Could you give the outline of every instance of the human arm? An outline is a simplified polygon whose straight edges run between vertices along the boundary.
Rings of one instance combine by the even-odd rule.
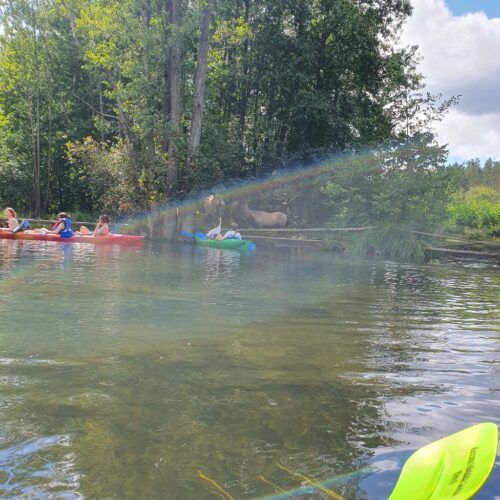
[[[109,225],[106,223],[98,223],[93,234],[95,236],[105,236],[109,234]]]
[[[64,222],[59,222],[55,228],[55,229],[48,231],[44,234],[60,234],[60,232],[64,229],[65,225]]]

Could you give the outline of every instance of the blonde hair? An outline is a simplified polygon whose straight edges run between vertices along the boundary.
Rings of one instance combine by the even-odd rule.
[[[17,218],[17,215],[14,209],[9,207],[8,206],[5,210],[5,212],[9,213],[12,217]]]

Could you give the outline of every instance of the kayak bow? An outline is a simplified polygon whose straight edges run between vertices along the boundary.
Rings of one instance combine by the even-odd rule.
[[[197,236],[195,236],[196,243],[201,246],[211,248],[227,249],[246,250],[255,250],[255,243],[247,240],[233,239],[220,240],[208,239],[203,239]]]
[[[62,238],[58,235],[54,234],[49,234],[26,232],[28,231],[13,233],[10,231],[0,231],[0,239],[23,240],[48,241],[62,243],[79,243],[102,244],[136,245],[141,244],[144,238],[143,236],[116,234],[111,234],[104,236],[76,235],[69,238]]]

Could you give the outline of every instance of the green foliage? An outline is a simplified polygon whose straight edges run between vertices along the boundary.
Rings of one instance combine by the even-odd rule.
[[[441,167],[445,153],[427,134],[431,121],[441,118],[453,101],[426,94],[416,67],[417,53],[393,43],[411,10],[409,1],[385,2],[266,0],[209,2],[205,0],[153,2],[149,0],[38,0],[7,0],[2,4],[0,38],[0,199],[27,210],[50,213],[59,209],[117,213],[147,208],[226,181],[264,174],[293,163],[316,162],[332,154],[390,144],[388,152],[377,151],[331,174],[307,181],[302,187],[315,195],[304,198],[302,190],[285,187],[261,198],[262,206],[288,212],[290,223],[314,221],[342,225],[407,222],[419,229],[440,219],[449,196],[449,179]],[[202,13],[209,6],[211,20],[201,148],[190,152],[189,143],[198,64],[197,49]],[[179,56],[179,123],[173,121],[172,53]],[[167,169],[173,165],[178,176],[174,186],[167,186]],[[484,172],[493,183],[498,170],[493,162]],[[174,20],[173,5],[182,7]],[[467,172],[477,173],[472,165]]]
[[[463,231],[468,231],[469,237],[477,237],[485,233],[491,236],[500,236],[500,191],[484,186],[475,186],[467,191],[458,193],[448,207],[449,223],[453,226]]]
[[[331,223],[336,226],[376,225],[390,223],[401,223],[410,225],[416,229],[423,229],[431,227],[441,220],[446,211],[446,204],[450,193],[449,186],[449,173],[444,165],[446,150],[435,143],[431,135],[422,135],[398,148],[391,148],[363,156],[336,169],[330,178],[318,189],[323,196],[322,203],[325,210],[332,214]]]
[[[465,191],[468,189],[478,185],[486,186],[498,190],[500,185],[500,162],[487,159],[482,167],[479,159],[472,159],[461,164],[456,163],[448,167],[453,174],[457,190],[461,190]]]
[[[414,258],[422,258],[424,254],[424,250],[427,242],[419,235],[412,232],[412,228],[401,224],[384,224],[376,228],[365,231],[355,235],[353,238],[353,248],[354,252],[360,255],[369,255],[377,253],[390,258],[401,258],[405,259]]]
[[[408,226],[400,223],[385,223],[378,226],[357,232],[347,233],[335,233],[326,239],[324,248],[341,254],[354,255],[364,257],[370,257],[381,256],[393,259],[419,259],[423,257],[428,242],[425,237],[414,232],[412,226]]]
[[[137,209],[134,194],[130,188],[131,184],[132,170],[128,160],[126,148],[121,140],[112,145],[98,142],[88,136],[81,142],[67,143],[67,157],[74,170],[71,182],[81,189],[75,189],[78,199],[76,206],[78,210],[90,210],[103,213],[116,214],[125,214]]]

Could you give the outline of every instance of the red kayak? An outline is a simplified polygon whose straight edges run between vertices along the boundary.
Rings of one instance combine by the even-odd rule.
[[[33,233],[28,231],[15,233],[8,231],[0,230],[0,239],[49,241],[63,243],[79,243],[102,244],[134,245],[141,244],[144,238],[143,236],[127,235],[123,234],[110,234],[105,236],[76,235],[69,238],[62,238],[58,235],[49,235],[41,233]]]

